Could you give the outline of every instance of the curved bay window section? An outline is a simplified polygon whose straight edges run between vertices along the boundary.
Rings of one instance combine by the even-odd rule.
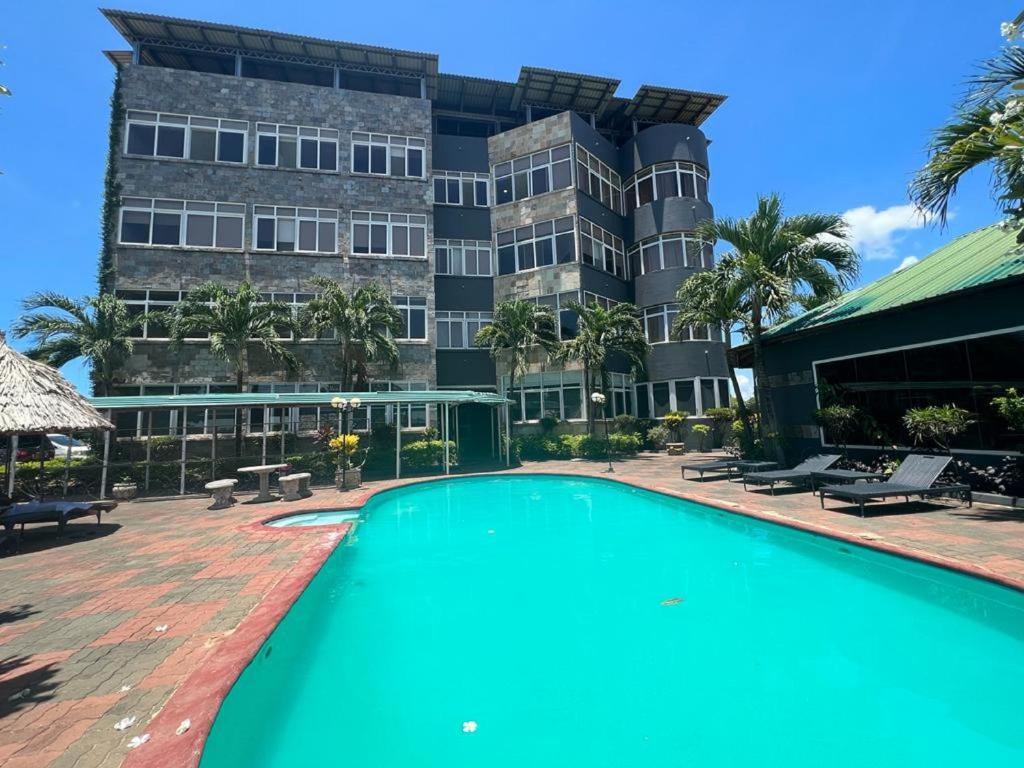
[[[512,419],[516,423],[536,423],[545,416],[552,416],[562,421],[580,421],[586,418],[586,403],[584,402],[581,371],[531,373],[516,380],[516,389],[510,392],[508,376],[503,376],[501,380],[501,391],[512,401],[511,408]],[[634,378],[627,374],[609,372],[606,384],[609,399],[604,415],[610,418],[618,415],[634,413],[633,398]],[[601,387],[595,382],[595,388]]]
[[[649,238],[631,247],[628,253],[631,275],[637,276],[674,268],[688,268],[692,269],[709,268],[713,265],[713,245],[689,233],[672,233]]]
[[[675,197],[685,197],[697,199],[706,203],[708,199],[708,171],[695,163],[676,161],[674,162],[660,163],[642,170],[636,174],[629,180],[624,189],[624,207],[627,214],[646,204],[659,200]]]

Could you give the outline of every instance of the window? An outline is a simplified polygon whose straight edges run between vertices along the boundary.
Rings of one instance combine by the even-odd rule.
[[[393,302],[401,316],[401,328],[396,339],[406,341],[419,341],[427,339],[427,302],[425,297],[393,296]]]
[[[641,205],[660,199],[681,196],[707,201],[707,191],[708,175],[705,169],[695,164],[686,162],[671,162],[658,164],[640,171],[631,178],[624,190],[624,205],[626,213],[631,212]]]
[[[309,293],[276,292],[272,293],[261,293],[262,299],[267,302],[276,302],[289,305],[291,309],[293,317],[297,318],[305,305],[315,298],[317,294]],[[296,340],[300,338],[304,340],[312,340],[317,337],[299,337],[291,329],[278,329],[277,339],[282,340]],[[331,339],[335,338],[335,331],[331,329],[318,338],[323,339]]]
[[[249,122],[245,121],[129,110],[127,114],[125,153],[129,155],[210,161],[241,164],[246,162],[246,147]]]
[[[396,413],[400,418],[400,426],[404,429],[412,429],[426,427],[428,423],[428,410],[426,405],[400,404],[393,404],[384,406],[378,405],[366,408],[369,414],[367,425],[388,424],[394,424],[396,420]],[[409,381],[375,380],[370,383],[371,391],[385,392],[406,391],[428,391],[428,385],[426,381]]]
[[[352,211],[351,251],[352,255],[377,255],[426,258],[426,215],[357,211]]]
[[[331,209],[322,209],[256,205],[254,209],[254,250],[307,253],[337,253],[337,239],[338,211]]]
[[[426,141],[422,138],[352,132],[352,173],[411,178],[424,178]]]
[[[552,265],[576,261],[575,240],[572,215],[497,233],[498,273],[504,275]]]
[[[517,389],[509,393],[507,376],[501,378],[501,390],[512,402],[511,410],[514,423],[534,422],[547,415],[563,420],[576,421],[586,418],[586,405],[583,398],[582,375],[580,371],[530,373],[516,381]],[[632,412],[634,383],[632,377],[626,374],[609,373],[609,400],[605,407],[604,414],[609,417]]]
[[[494,315],[490,312],[450,311],[435,311],[437,349],[472,349],[476,348],[474,341],[477,332],[491,323]]]
[[[119,242],[126,245],[152,245],[194,248],[243,249],[245,204],[139,198],[122,198]]]
[[[694,325],[681,328],[678,338],[672,339],[674,341],[706,341],[723,342],[725,341],[723,330],[720,326],[714,325]]]
[[[608,310],[621,302],[590,292],[584,292],[584,305],[588,306],[592,303],[596,303],[604,309]]]
[[[674,304],[665,304],[644,309],[644,324],[645,334],[649,343],[653,344],[669,342],[672,326],[678,313],[678,306]]]
[[[494,165],[495,195],[497,205],[572,186],[571,173],[570,145],[566,144],[562,146]]]
[[[615,275],[620,278],[626,279],[626,266],[622,239],[614,235],[584,218],[580,218],[580,246],[582,262]]]
[[[676,234],[661,235],[642,241],[629,250],[629,263],[633,275],[647,274],[665,269],[682,267],[695,268],[709,268],[713,266],[713,248],[711,243],[706,242],[689,233],[674,233]]]
[[[333,129],[265,123],[256,123],[256,162],[257,166],[284,168],[316,170],[335,172],[338,168],[338,149],[339,131]]]
[[[470,172],[435,172],[433,180],[434,203],[446,205],[484,207],[489,206],[489,175]]]
[[[577,187],[618,214],[622,214],[622,200],[621,177],[607,165],[601,161],[577,143],[576,148],[577,180]]]
[[[541,306],[545,306],[551,309],[556,321],[558,335],[561,340],[568,340],[576,337],[578,330],[578,316],[576,312],[568,308],[568,302],[573,301],[579,302],[579,292],[575,290],[555,294],[551,294],[538,297],[529,300]]]
[[[441,275],[478,276],[492,276],[492,263],[491,245],[489,241],[455,240],[434,240],[435,264],[435,273]]]
[[[694,416],[702,416],[707,409],[729,406],[728,387],[729,383],[727,378],[708,377],[665,381],[640,383],[636,385],[637,411],[643,417],[661,418],[671,411],[682,411]]]

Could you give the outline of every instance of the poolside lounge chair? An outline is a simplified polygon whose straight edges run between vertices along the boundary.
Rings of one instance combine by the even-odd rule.
[[[789,470],[776,470],[747,473],[743,475],[744,490],[748,490],[746,485],[769,485],[772,496],[774,494],[774,484],[781,482],[785,482],[793,484],[810,484],[812,472],[826,469],[839,460],[840,455],[819,454],[809,457]]]
[[[907,456],[888,480],[882,482],[824,486],[819,489],[821,496],[821,507],[824,508],[824,497],[827,496],[858,503],[861,517],[864,517],[865,503],[873,499],[902,496],[908,504],[911,496],[922,498],[955,495],[972,506],[971,486],[961,484],[933,485],[953,457],[949,456],[911,454]]]
[[[0,509],[0,523],[8,536],[15,527],[20,525],[23,533],[25,524],[55,522],[58,526],[58,535],[63,535],[67,521],[93,515],[96,516],[97,526],[101,521],[101,514],[117,507],[116,502],[90,502],[46,501],[33,500],[28,502],[12,504],[4,509]]]
[[[741,459],[731,459],[729,460],[720,460],[697,463],[685,463],[681,465],[681,475],[684,480],[686,470],[698,472],[700,481],[703,481],[704,472],[724,472],[729,475],[737,464],[741,463]]]

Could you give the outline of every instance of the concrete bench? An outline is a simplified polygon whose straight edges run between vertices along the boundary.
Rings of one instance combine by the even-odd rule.
[[[205,489],[210,492],[214,502],[208,509],[221,509],[230,507],[234,500],[233,495],[233,491],[238,482],[236,479],[224,479],[209,482],[205,485]]]
[[[685,443],[678,442],[676,443],[666,443],[667,451],[668,455],[681,455],[686,452],[686,448]]]
[[[295,501],[312,494],[309,489],[309,482],[311,477],[311,473],[296,473],[289,475],[284,475],[279,477],[279,488],[285,501]]]

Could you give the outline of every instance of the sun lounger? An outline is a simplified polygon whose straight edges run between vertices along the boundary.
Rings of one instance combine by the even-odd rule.
[[[743,475],[744,490],[747,490],[747,485],[768,485],[773,496],[774,494],[774,484],[782,482],[793,484],[810,484],[812,472],[823,470],[829,467],[839,459],[840,455],[822,454],[809,457],[789,470],[777,470],[747,473]]]
[[[25,524],[54,522],[58,524],[59,535],[63,535],[65,527],[68,521],[92,515],[96,516],[97,524],[101,523],[101,514],[116,507],[115,502],[92,502],[44,501],[33,500],[28,502],[13,504],[0,512],[0,523],[8,535],[19,524],[23,532]]]
[[[857,503],[863,518],[866,501],[894,497],[904,497],[907,504],[912,496],[922,498],[944,496],[955,496],[971,505],[973,500],[970,486],[961,484],[935,485],[936,480],[953,458],[949,456],[911,454],[907,456],[888,480],[874,483],[857,483],[850,485],[830,485],[820,488],[822,509],[826,496]]]
[[[731,475],[733,469],[743,460],[737,459],[730,460],[720,460],[697,463],[685,463],[681,465],[681,470],[682,478],[685,479],[685,472],[688,470],[698,473],[701,483],[705,472],[724,472]]]

